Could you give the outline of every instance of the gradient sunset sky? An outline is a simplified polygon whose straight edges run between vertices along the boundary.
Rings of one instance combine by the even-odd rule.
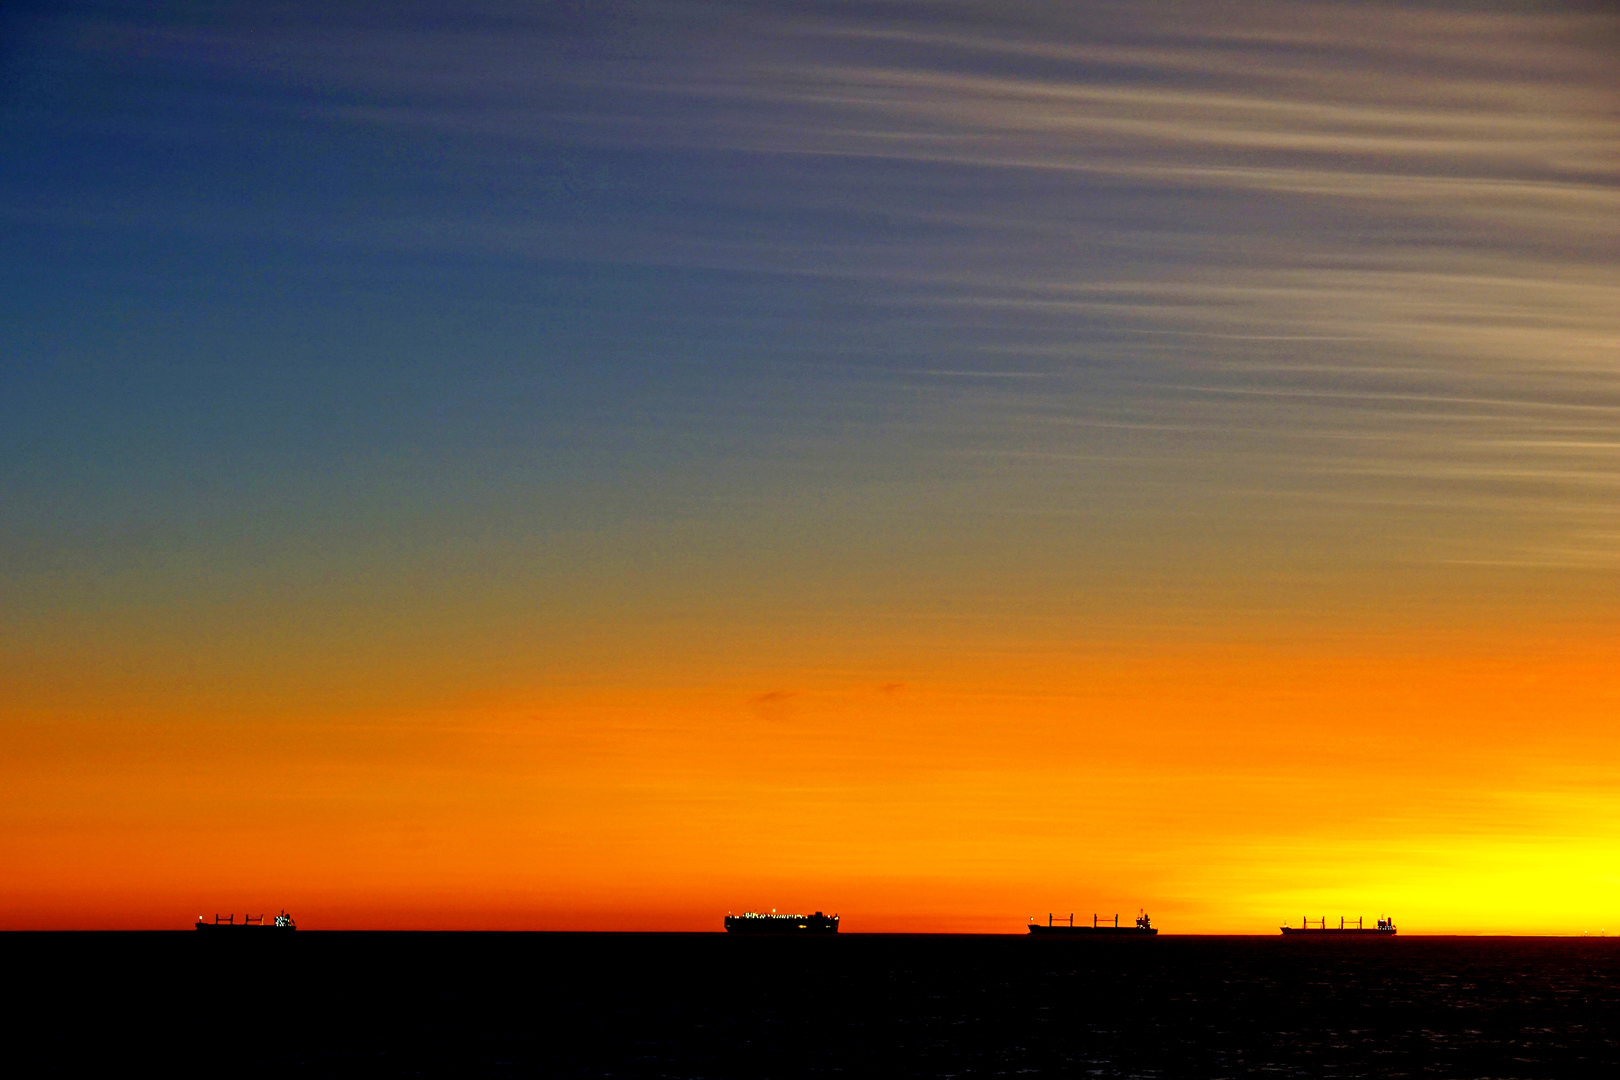
[[[1030,916],[1148,911],[1166,932],[1271,933],[1284,918],[1393,915],[1405,933],[1620,931],[1620,15],[1609,4],[856,2],[852,3],[127,3],[0,8],[0,927],[185,927],[198,914],[293,911],[301,926],[716,930],[727,910],[837,910],[847,931],[1018,931]]]

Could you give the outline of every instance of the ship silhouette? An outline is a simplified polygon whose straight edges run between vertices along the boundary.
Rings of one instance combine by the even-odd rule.
[[[212,923],[207,921],[200,914],[194,926],[197,931],[260,928],[296,930],[296,925],[291,915],[283,910],[271,923],[266,924],[264,915],[254,916],[244,915],[242,923],[236,922],[234,914],[223,917],[215,913]]]
[[[1100,916],[1094,913],[1092,925],[1075,925],[1072,912],[1065,923],[1057,923],[1054,916],[1049,913],[1047,925],[1042,925],[1031,919],[1027,931],[1033,935],[1116,936],[1157,936],[1158,930],[1151,925],[1150,917],[1144,911],[1139,913],[1133,925],[1120,926],[1117,913],[1110,922],[1103,922]]]
[[[828,916],[818,911],[810,915],[747,912],[741,915],[726,915],[724,922],[725,929],[728,933],[749,934],[830,934],[839,932],[839,915]]]
[[[1301,927],[1291,927],[1286,923],[1281,926],[1281,933],[1286,936],[1305,935],[1316,936],[1327,935],[1336,936],[1343,935],[1358,936],[1393,937],[1397,931],[1392,917],[1380,917],[1375,928],[1364,928],[1362,917],[1358,917],[1353,926],[1342,916],[1339,927],[1328,927],[1325,916],[1315,920],[1303,917]]]

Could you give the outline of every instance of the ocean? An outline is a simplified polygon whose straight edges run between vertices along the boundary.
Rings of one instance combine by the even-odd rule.
[[[812,938],[738,938],[719,934],[298,932],[11,933],[0,936],[13,1002],[6,1010],[4,1059],[9,1075],[158,1072],[231,1076],[751,1077],[1620,1077],[1620,941],[1607,939],[1398,937],[1392,940],[1285,940],[1280,937],[1177,937],[1104,941],[1032,939],[1024,936],[841,935]]]

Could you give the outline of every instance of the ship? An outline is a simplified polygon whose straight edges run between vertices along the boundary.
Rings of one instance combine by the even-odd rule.
[[[1325,935],[1338,936],[1343,935],[1385,937],[1393,937],[1397,932],[1396,925],[1391,917],[1379,917],[1376,927],[1370,928],[1364,927],[1362,918],[1358,917],[1353,926],[1342,916],[1339,927],[1327,927],[1325,916],[1315,920],[1303,917],[1301,927],[1292,927],[1286,923],[1281,926],[1281,933],[1286,936],[1303,935],[1318,936]]]
[[[266,923],[264,914],[256,917],[244,915],[243,922],[237,923],[233,914],[223,918],[217,914],[210,923],[200,914],[194,926],[197,931],[255,928],[268,928],[293,930],[297,928],[293,917],[283,910],[272,922]]]
[[[1045,935],[1050,934],[1084,936],[1156,936],[1159,930],[1152,926],[1149,915],[1144,910],[1137,917],[1134,925],[1120,926],[1118,914],[1113,916],[1111,922],[1105,923],[1095,913],[1091,925],[1075,925],[1073,913],[1069,915],[1066,923],[1058,924],[1050,912],[1046,926],[1039,924],[1032,918],[1028,926],[1029,933],[1033,935]]]
[[[726,915],[724,922],[725,930],[729,933],[760,934],[833,934],[839,931],[839,916],[835,914],[829,917],[818,911],[810,915],[747,912],[741,915]]]

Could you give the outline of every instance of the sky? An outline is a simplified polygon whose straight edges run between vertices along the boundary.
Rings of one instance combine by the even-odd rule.
[[[1223,2],[423,3],[7,4],[0,22],[0,928],[184,927],[199,914],[292,911],[304,927],[716,930],[728,910],[838,911],[845,931],[1018,932],[1030,917],[1148,912],[1167,933],[1271,933],[1285,918],[1392,915],[1405,933],[1581,933],[1620,928],[1620,18],[1605,4]]]

